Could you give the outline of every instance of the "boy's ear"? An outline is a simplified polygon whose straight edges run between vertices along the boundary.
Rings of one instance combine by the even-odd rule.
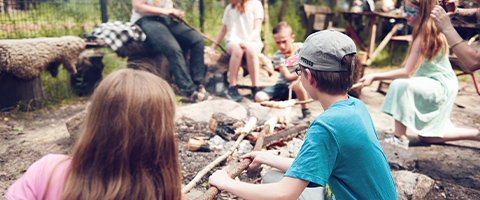
[[[294,42],[295,40],[295,35],[293,34],[292,33],[291,37]]]
[[[305,77],[306,77],[309,84],[313,86],[317,85],[316,84],[316,81],[313,77],[310,70],[306,68],[305,71]]]

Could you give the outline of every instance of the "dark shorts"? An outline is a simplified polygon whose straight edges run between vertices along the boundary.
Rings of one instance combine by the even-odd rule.
[[[266,93],[270,98],[272,100],[287,100],[288,98],[289,91],[288,86],[290,85],[284,84],[276,84],[276,85],[269,87],[264,88],[262,91]],[[292,91],[292,99],[296,98],[295,92]]]

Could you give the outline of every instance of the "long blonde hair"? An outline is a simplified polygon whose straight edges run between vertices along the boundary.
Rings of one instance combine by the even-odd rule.
[[[147,72],[128,69],[123,69],[110,73],[99,85],[94,92],[83,129],[72,156],[71,168],[68,172],[61,199],[77,200],[100,199],[181,199],[181,178],[176,141],[174,117],[176,104],[174,98],[174,93],[168,84],[160,78]]]
[[[412,34],[413,39],[420,39],[420,51],[419,53],[420,57],[417,62],[417,64],[422,62],[426,57],[430,62],[434,59],[436,55],[443,51],[443,56],[448,55],[448,45],[447,41],[445,37],[438,29],[435,25],[432,18],[430,16],[431,10],[438,4],[437,0],[406,0],[419,7],[419,14],[417,17]],[[407,52],[407,57],[412,50],[412,46],[410,46]]]

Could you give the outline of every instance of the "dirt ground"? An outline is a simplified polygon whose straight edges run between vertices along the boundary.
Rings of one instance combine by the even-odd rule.
[[[70,154],[74,141],[70,137],[65,126],[66,119],[83,110],[87,104],[87,100],[80,100],[58,108],[27,113],[5,112],[0,112],[0,199],[3,199],[7,188],[24,173],[28,166],[48,153]],[[414,134],[408,132],[412,144],[410,149],[418,155],[418,164],[414,171],[428,176],[436,181],[432,199],[480,199],[480,142],[474,141],[463,141],[451,142],[441,145],[430,145],[420,143]],[[209,136],[213,135],[206,124],[187,119],[181,119],[177,124],[179,143],[180,159],[184,184],[186,184],[205,166],[221,154],[217,152],[191,152],[187,150],[188,138],[200,135]],[[457,127],[472,128],[480,128],[480,96],[475,91],[472,82],[460,82],[460,90],[450,118]],[[393,119],[389,116],[380,112],[379,108],[384,98],[383,94],[376,92],[378,81],[371,86],[362,89],[362,99],[366,104],[373,118],[379,137],[383,138],[385,134],[393,132]],[[204,190],[206,184],[199,184],[195,189]],[[319,107],[319,103],[312,103],[310,108]],[[228,194],[221,194],[220,199],[228,198]],[[209,174],[200,183],[205,183]],[[367,69],[366,73],[371,73],[372,69]]]

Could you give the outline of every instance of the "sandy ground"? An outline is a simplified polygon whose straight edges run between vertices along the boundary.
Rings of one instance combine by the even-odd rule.
[[[72,103],[53,110],[43,110],[38,112],[24,113],[0,112],[0,198],[1,200],[8,186],[21,176],[28,166],[46,154],[53,153],[70,154],[73,142],[65,127],[66,120],[85,108],[87,102],[85,100]],[[420,143],[414,133],[408,132],[411,143],[410,149],[418,155],[418,164],[414,171],[429,176],[436,181],[433,199],[480,199],[480,142],[474,141],[463,141],[451,142],[441,145],[430,145]],[[472,128],[480,128],[480,96],[475,91],[472,82],[460,82],[460,90],[451,117],[452,121],[457,127]],[[215,153],[194,153],[185,151],[186,145],[189,135],[182,134],[182,130],[204,130],[208,132],[207,124],[200,124],[193,122],[184,122],[178,124],[180,143],[180,153],[185,184],[204,166],[219,155]],[[362,89],[362,98],[370,112],[380,138],[384,138],[385,133],[393,133],[393,119],[378,110],[384,98],[383,94],[377,92],[378,81],[371,86]],[[318,102],[314,102],[310,106],[314,115],[322,112]],[[196,161],[196,166],[192,166],[192,159]],[[366,73],[371,73],[372,69],[367,69]]]

